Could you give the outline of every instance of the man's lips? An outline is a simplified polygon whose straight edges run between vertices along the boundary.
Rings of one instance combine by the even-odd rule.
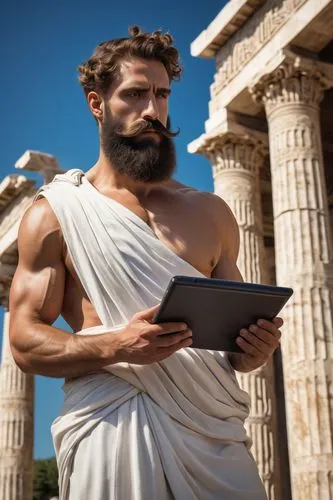
[[[148,135],[155,136],[157,138],[161,139],[161,135],[157,130],[149,129],[150,130],[146,130],[138,134],[137,137],[143,137],[144,135]]]

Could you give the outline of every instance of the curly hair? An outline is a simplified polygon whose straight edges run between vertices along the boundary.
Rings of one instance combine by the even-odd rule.
[[[114,39],[100,43],[95,50],[94,54],[84,63],[78,67],[79,79],[81,85],[86,95],[91,91],[95,91],[105,95],[111,83],[116,79],[119,74],[121,60],[133,57],[160,61],[165,67],[170,80],[179,80],[182,71],[178,51],[173,45],[173,37],[168,33],[163,34],[160,30],[152,32],[143,32],[138,26],[134,26],[129,29],[130,37]]]

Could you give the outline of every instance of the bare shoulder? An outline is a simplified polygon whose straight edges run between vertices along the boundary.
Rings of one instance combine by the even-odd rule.
[[[239,247],[239,228],[235,217],[230,207],[221,197],[214,193],[206,192],[198,192],[196,196],[201,209],[206,211],[209,215],[210,220],[214,222],[215,226],[219,232],[221,237],[222,252],[237,254]]]
[[[22,223],[26,225],[32,224],[32,226],[36,226],[36,223],[39,223],[37,227],[40,227],[40,225],[51,225],[54,227],[58,227],[60,228],[58,220],[56,216],[49,203],[45,197],[41,197],[36,201],[32,203],[32,204],[25,213],[22,219]]]
[[[232,212],[228,205],[221,197],[214,193],[208,192],[203,192],[197,191],[198,201],[200,197],[202,205],[203,204],[212,211],[212,214],[216,214],[219,218],[221,215],[225,215],[227,217],[233,216]]]
[[[233,230],[238,229],[237,223],[232,211],[226,202],[218,195],[212,192],[200,191],[190,186],[181,183],[173,179],[173,180],[168,183],[168,189],[174,194],[182,196],[194,203],[203,211],[208,212],[209,214],[218,224],[225,233],[228,226]]]
[[[34,258],[38,254],[39,258],[53,255],[61,253],[63,241],[60,226],[57,218],[47,200],[43,197],[34,202],[25,213],[23,217],[20,225],[18,237],[19,253],[19,257],[30,260]]]
[[[168,181],[166,185],[165,185],[168,190],[175,194],[176,193],[186,194],[187,193],[199,193],[199,191],[194,188],[190,186],[188,186],[174,179],[170,179],[172,180]]]
[[[201,208],[209,212],[210,216],[220,224],[222,224],[224,229],[226,225],[234,225],[236,221],[232,211],[228,205],[221,197],[216,194],[211,192],[199,191],[192,188],[188,188],[188,195],[192,196]]]
[[[238,233],[238,225],[235,217],[230,207],[221,197],[214,193],[203,193],[205,196],[206,204],[210,207],[212,215],[215,217],[219,228],[220,227],[224,234],[227,232],[231,234]]]

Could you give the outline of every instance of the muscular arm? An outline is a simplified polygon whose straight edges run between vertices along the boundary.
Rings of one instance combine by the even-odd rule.
[[[243,281],[242,276],[237,266],[237,261],[240,243],[239,230],[237,223],[230,209],[223,200],[216,200],[217,209],[215,211],[218,220],[217,225],[219,227],[221,235],[221,245],[220,258],[215,268],[214,269],[212,277],[229,280]]]
[[[109,336],[76,336],[51,326],[60,314],[64,294],[65,270],[62,258],[62,239],[58,222],[48,203],[44,198],[32,205],[23,218],[20,228],[18,238],[19,262],[12,284],[10,294],[10,338],[13,357],[20,368],[25,372],[55,377],[70,377],[77,376],[101,369],[104,366],[116,361],[112,341]]]

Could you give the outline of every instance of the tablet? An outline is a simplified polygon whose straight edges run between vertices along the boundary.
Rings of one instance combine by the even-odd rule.
[[[165,293],[158,311],[153,319],[153,323],[160,323],[176,321],[185,322],[193,332],[193,343],[190,347],[195,348],[235,352],[243,352],[235,341],[241,329],[256,323],[258,319],[265,319],[272,320],[281,310],[293,293],[291,288],[223,280],[183,276],[174,276],[171,280]]]

